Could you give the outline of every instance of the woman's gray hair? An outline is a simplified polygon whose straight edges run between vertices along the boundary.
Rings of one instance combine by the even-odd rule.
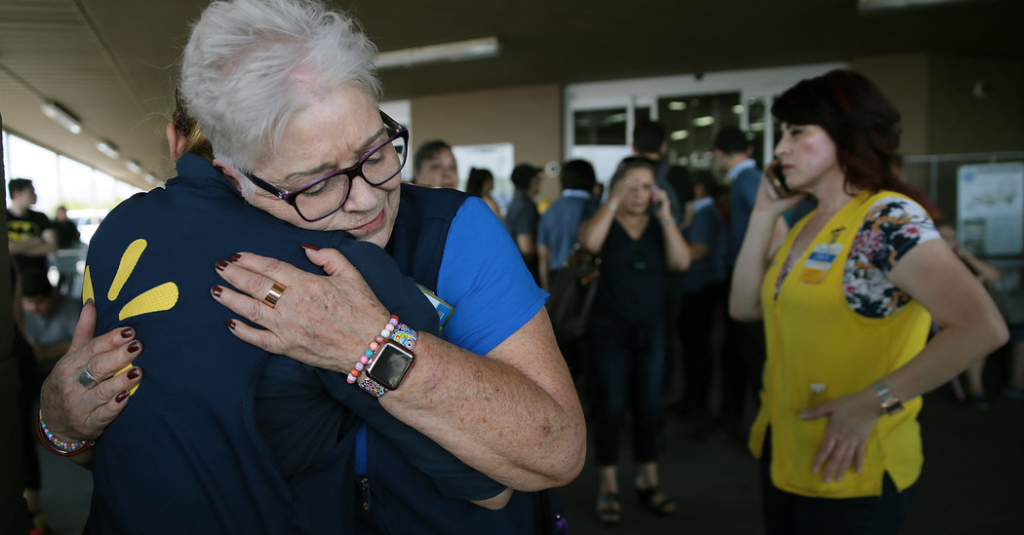
[[[194,26],[183,56],[181,90],[190,111],[215,148],[216,156],[232,167],[249,170],[273,154],[291,117],[344,83],[363,87],[375,102],[381,98],[381,89],[374,65],[377,49],[362,32],[355,20],[344,14],[330,11],[319,0],[235,0],[212,2]]]

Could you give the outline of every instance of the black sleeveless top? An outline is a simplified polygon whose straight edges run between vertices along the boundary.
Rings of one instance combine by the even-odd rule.
[[[601,252],[601,274],[592,314],[631,323],[651,321],[661,321],[665,306],[666,276],[667,271],[662,228],[655,218],[651,217],[640,238],[634,241],[617,221],[613,221]]]

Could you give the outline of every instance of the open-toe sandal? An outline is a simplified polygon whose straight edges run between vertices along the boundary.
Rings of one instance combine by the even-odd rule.
[[[610,525],[617,525],[621,520],[621,504],[618,492],[600,492],[597,499],[596,510],[599,521],[603,524]]]
[[[668,516],[676,512],[677,508],[676,504],[670,500],[667,496],[656,487],[645,489],[637,487],[636,490],[639,502],[648,509],[657,515]]]

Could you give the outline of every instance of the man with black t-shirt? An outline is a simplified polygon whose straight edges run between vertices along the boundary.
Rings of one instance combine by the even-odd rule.
[[[11,180],[8,186],[11,202],[7,209],[7,227],[10,253],[18,268],[22,270],[30,266],[45,271],[48,267],[46,255],[56,251],[58,247],[57,237],[49,218],[45,214],[29,209],[38,200],[31,180],[20,178]]]

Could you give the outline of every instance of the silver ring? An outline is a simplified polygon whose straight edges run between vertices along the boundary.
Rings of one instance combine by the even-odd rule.
[[[275,282],[272,287],[267,294],[263,301],[266,304],[271,308],[275,308],[278,301],[282,296],[286,288]]]
[[[88,369],[87,365],[82,367],[78,376],[78,380],[81,385],[86,388],[91,388],[95,386],[98,382],[96,378],[92,375]]]

